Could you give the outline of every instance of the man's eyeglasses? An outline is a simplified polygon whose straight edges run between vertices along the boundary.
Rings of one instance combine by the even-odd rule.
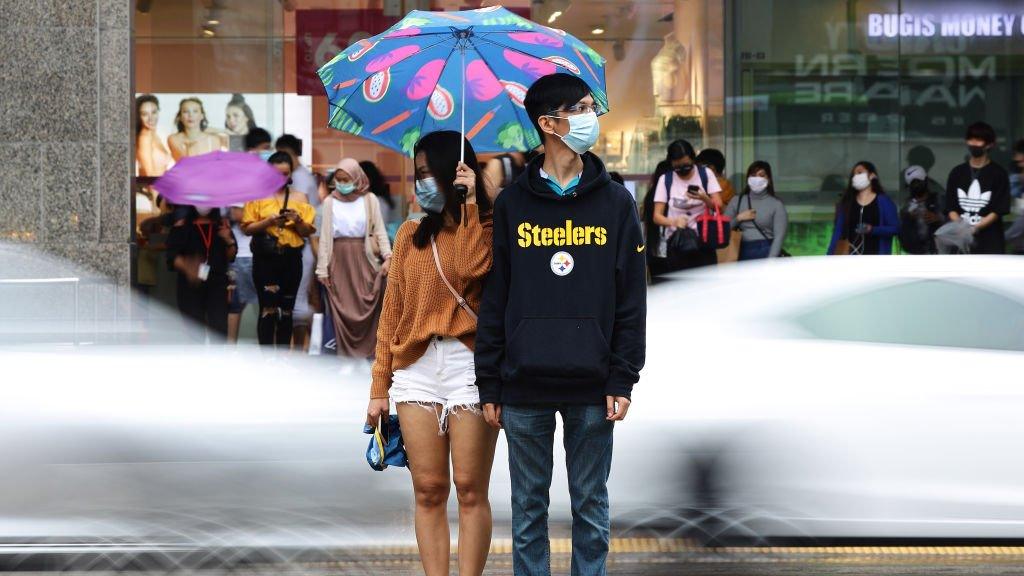
[[[579,103],[560,109],[551,110],[548,114],[553,115],[563,114],[570,116],[586,114],[593,112],[599,116],[607,112],[598,104],[590,105],[586,104]]]

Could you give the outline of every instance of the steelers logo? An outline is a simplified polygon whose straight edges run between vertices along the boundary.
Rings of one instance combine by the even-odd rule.
[[[560,251],[553,255],[550,261],[550,267],[552,272],[557,276],[564,277],[571,273],[574,267],[574,261],[572,257],[568,252]]]

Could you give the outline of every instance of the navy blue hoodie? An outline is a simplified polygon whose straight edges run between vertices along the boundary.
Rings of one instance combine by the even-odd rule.
[[[502,404],[605,404],[605,395],[629,397],[645,360],[646,290],[645,245],[635,203],[628,190],[611,180],[598,156],[586,152],[580,184],[565,196],[556,195],[539,172],[545,156],[532,160],[524,173],[499,195],[494,207],[493,267],[484,290],[475,345],[476,376],[482,402]]]

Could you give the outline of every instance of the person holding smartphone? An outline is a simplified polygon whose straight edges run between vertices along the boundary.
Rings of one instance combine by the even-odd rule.
[[[269,157],[267,162],[288,178],[287,182],[273,197],[247,203],[243,210],[242,231],[253,238],[250,245],[253,256],[253,279],[256,286],[260,309],[257,330],[259,343],[264,346],[274,346],[288,349],[291,345],[293,326],[292,316],[303,271],[302,253],[306,238],[314,233],[315,209],[307,202],[304,194],[291,190],[292,159],[286,152],[276,152]]]
[[[657,247],[649,247],[658,251],[658,256],[667,258],[669,270],[682,270],[717,264],[717,256],[714,249],[702,247],[683,253],[668,253],[667,241],[677,229],[688,227],[696,233],[698,218],[707,211],[713,209],[720,210],[722,205],[720,185],[714,175],[695,162],[696,154],[692,145],[683,139],[673,143],[668,153],[674,168],[662,176],[655,190],[653,220],[654,224],[662,227],[662,236]]]

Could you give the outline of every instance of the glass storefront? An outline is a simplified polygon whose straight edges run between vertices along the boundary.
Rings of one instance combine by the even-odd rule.
[[[870,160],[877,164],[884,187],[902,200],[901,170],[912,163],[924,166],[937,186],[943,186],[949,170],[964,158],[963,131],[970,122],[983,119],[995,126],[1000,138],[994,159],[1008,167],[1011,142],[1024,136],[1021,77],[1024,73],[1024,12],[1018,0],[958,2],[938,0],[517,0],[502,3],[517,13],[576,35],[605,57],[611,113],[602,118],[602,137],[595,149],[642,199],[649,175],[672,139],[687,138],[699,148],[716,147],[727,153],[727,174],[739,189],[745,167],[755,159],[773,163],[778,194],[787,204],[792,222],[786,248],[793,254],[824,254],[835,202],[855,161]],[[263,126],[275,137],[288,132],[304,140],[302,162],[323,175],[345,155],[375,162],[390,182],[395,198],[403,207],[411,190],[411,162],[400,154],[328,127],[328,107],[314,70],[348,45],[387,28],[411,9],[454,10],[480,7],[480,0],[138,0],[134,22],[135,93],[156,95],[160,106],[155,138],[164,144],[177,130],[174,119],[183,99],[194,97],[201,103],[214,146],[237,150],[247,125]],[[140,150],[136,175],[158,175],[178,153],[166,146]]]
[[[901,174],[906,167],[917,164],[927,169],[935,187],[944,187],[950,170],[965,159],[964,134],[967,126],[980,119],[994,126],[999,138],[993,159],[1009,169],[1013,142],[1024,136],[1024,5],[1015,0],[958,2],[938,0],[731,0],[727,7],[728,64],[727,68],[727,152],[734,172],[756,159],[770,161],[775,169],[776,187],[792,215],[787,247],[794,254],[824,254],[831,228],[832,210],[855,161],[872,160],[887,191],[903,201],[905,189]]]

